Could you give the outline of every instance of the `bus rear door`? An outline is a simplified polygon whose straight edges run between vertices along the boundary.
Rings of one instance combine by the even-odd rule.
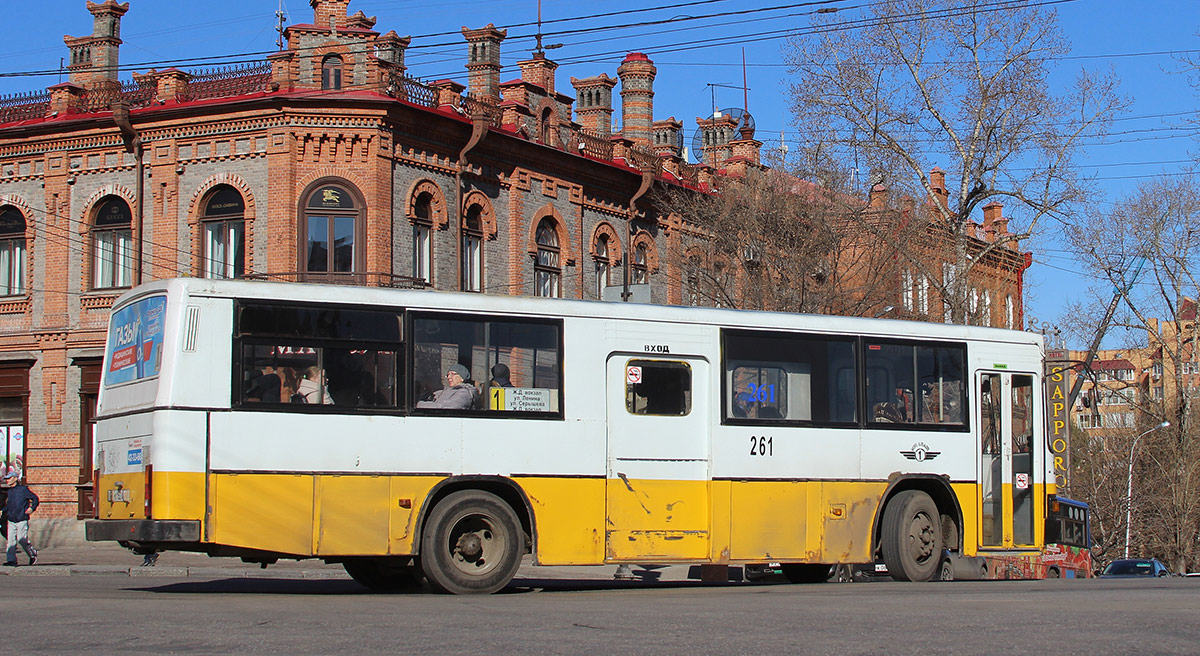
[[[709,362],[698,358],[667,357],[654,358],[615,354],[607,362],[607,415],[608,435],[606,553],[610,561],[644,562],[709,559],[710,518],[709,499],[709,425],[710,401]]]

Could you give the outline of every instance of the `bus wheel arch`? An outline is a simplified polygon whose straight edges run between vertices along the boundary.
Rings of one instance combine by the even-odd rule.
[[[477,489],[461,489],[448,494],[433,506],[421,530],[422,555],[419,562],[430,587],[436,591],[457,594],[489,594],[505,587],[516,574],[525,551],[525,534],[516,512],[506,501],[491,492]]]
[[[530,503],[524,492],[516,482],[508,478],[496,476],[462,476],[443,480],[431,490],[422,506],[416,527],[416,535],[421,536],[431,513],[438,503],[453,493],[465,490],[476,490],[489,493],[505,501],[517,516],[524,535],[523,552],[529,553],[536,538],[535,525]],[[414,554],[420,555],[422,546],[419,539],[414,546]]]
[[[901,570],[891,575],[899,580],[929,580],[938,574],[945,552],[961,552],[962,526],[961,510],[945,476],[918,475],[893,479],[885,493],[875,519],[873,543],[876,552],[881,553],[891,572],[894,565],[901,565]],[[936,537],[930,553],[918,563],[910,557],[902,556],[901,533],[907,541],[910,532],[917,529],[923,535]]]

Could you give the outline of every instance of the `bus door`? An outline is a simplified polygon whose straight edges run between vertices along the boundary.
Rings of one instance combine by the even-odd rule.
[[[1045,488],[1034,464],[1035,431],[1043,430],[1035,415],[1034,375],[1004,372],[979,372],[977,376],[977,384],[980,467],[979,476],[979,544],[984,548],[1010,549],[1035,546],[1035,517],[1038,511],[1038,495],[1034,492]]]
[[[607,362],[607,409],[606,554],[610,561],[645,562],[659,560],[708,560],[709,554],[710,515],[709,502],[709,435],[710,405],[709,362],[696,358],[652,358],[615,354]]]

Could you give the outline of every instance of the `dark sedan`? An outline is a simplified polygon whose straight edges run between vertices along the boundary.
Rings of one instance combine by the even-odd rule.
[[[1107,566],[1100,575],[1103,578],[1145,578],[1170,576],[1170,571],[1158,559],[1124,559],[1114,561]]]

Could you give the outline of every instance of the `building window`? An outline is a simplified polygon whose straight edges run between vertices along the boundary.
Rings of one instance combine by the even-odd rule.
[[[482,290],[482,217],[483,207],[478,204],[472,204],[468,209],[463,219],[462,239],[461,268],[462,280],[461,285],[463,291],[472,291],[477,292]]]
[[[904,309],[910,312],[914,310],[914,280],[912,271],[905,269],[902,273],[901,287],[902,285],[901,296],[902,304]]]
[[[648,283],[647,257],[647,247],[644,242],[636,245],[632,264],[631,275],[631,284],[644,284]]]
[[[427,192],[421,192],[414,202],[413,219],[413,266],[412,273],[413,277],[425,280],[427,284],[431,283],[432,251],[432,241],[431,237],[432,223],[432,195]]]
[[[927,315],[929,311],[929,293],[930,283],[927,276],[921,275],[918,282],[917,289],[917,310],[923,315]]]
[[[545,218],[540,221],[535,234],[537,249],[535,263],[535,295],[543,297],[561,297],[560,281],[561,277],[559,244],[555,228],[555,222],[551,219]]]
[[[339,185],[320,185],[307,196],[301,229],[301,242],[303,249],[301,267],[311,280],[324,277],[317,274],[350,274],[357,269],[356,235],[360,229],[361,210],[349,190]]]
[[[26,242],[25,237],[26,223],[23,214],[13,206],[0,207],[0,296],[9,296],[21,294],[25,289]]]
[[[128,203],[116,196],[106,196],[99,204],[94,219],[92,233],[93,263],[93,289],[104,289],[128,287],[133,284],[134,254],[131,229],[132,215]]]
[[[244,201],[240,193],[229,185],[220,185],[214,189],[202,206],[203,212],[201,219],[204,235],[203,278],[239,278],[245,276]]]
[[[338,90],[342,88],[342,70],[343,62],[341,57],[336,55],[328,55],[322,61],[322,89],[327,90]]]
[[[607,286],[611,285],[612,263],[610,252],[610,240],[608,235],[602,234],[597,237],[595,250],[596,292],[596,297],[601,300],[604,295],[604,291]]]

